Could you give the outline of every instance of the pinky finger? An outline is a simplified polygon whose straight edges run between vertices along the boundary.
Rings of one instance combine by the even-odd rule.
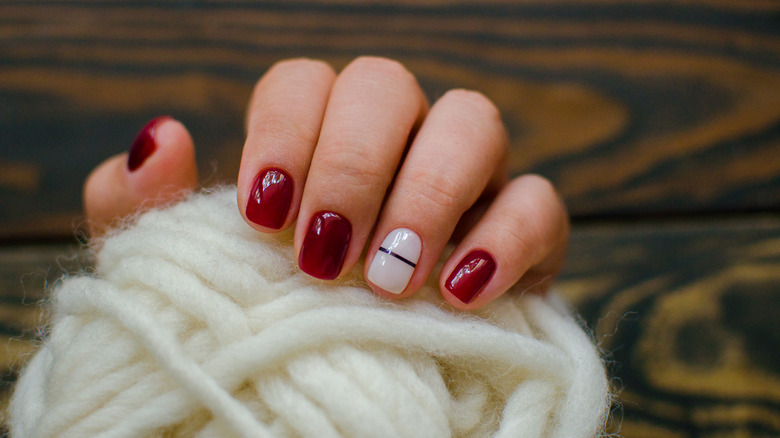
[[[456,308],[467,310],[479,308],[497,298],[516,284],[519,290],[545,290],[562,265],[568,240],[569,226],[568,216],[564,204],[549,181],[537,175],[524,175],[512,181],[504,187],[480,221],[466,236],[444,265],[439,281],[441,291],[445,299]]]

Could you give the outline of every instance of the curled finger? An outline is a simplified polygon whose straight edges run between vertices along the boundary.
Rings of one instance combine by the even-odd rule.
[[[549,181],[537,175],[524,175],[512,181],[504,188],[479,222],[466,236],[444,265],[440,278],[440,287],[444,298],[454,306],[461,309],[475,309],[487,304],[514,286],[523,291],[535,287],[543,287],[556,275],[562,264],[568,239],[569,223],[564,204]]]

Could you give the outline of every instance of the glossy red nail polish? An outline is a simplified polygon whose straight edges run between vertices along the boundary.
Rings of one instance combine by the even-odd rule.
[[[251,221],[262,226],[274,229],[280,229],[285,222],[293,197],[293,180],[286,172],[277,168],[268,168],[259,172],[255,179],[246,208],[246,217]]]
[[[311,220],[299,254],[299,266],[306,273],[319,279],[334,279],[340,274],[351,238],[352,224],[344,217],[334,212],[322,211],[315,214]]]
[[[157,149],[157,145],[154,136],[157,126],[164,121],[171,118],[168,116],[162,116],[151,120],[144,126],[133,143],[129,151],[127,166],[130,171],[134,171],[139,168],[150,155]]]
[[[489,281],[495,271],[496,265],[492,256],[484,250],[475,250],[466,255],[460,262],[446,281],[445,286],[453,295],[466,304],[471,302]]]

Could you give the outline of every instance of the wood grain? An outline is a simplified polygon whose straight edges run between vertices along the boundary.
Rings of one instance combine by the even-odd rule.
[[[587,321],[606,356],[615,388],[620,391],[615,412],[622,414],[622,431],[626,437],[712,437],[729,436],[772,437],[780,435],[780,337],[777,326],[780,315],[780,222],[776,216],[745,221],[698,222],[597,226],[580,229],[572,241],[571,256],[559,285]]]
[[[0,246],[0,411],[4,419],[13,384],[19,370],[40,343],[45,325],[45,303],[49,292],[65,274],[81,272],[90,265],[87,253],[71,242],[43,244],[17,244]],[[0,427],[0,436],[8,436],[5,427]]]
[[[89,170],[106,157],[124,150],[147,119],[167,112],[188,124],[197,143],[201,171],[208,183],[234,179],[243,142],[242,115],[253,83],[274,61],[295,56],[321,57],[339,68],[358,55],[371,54],[398,58],[414,72],[432,100],[454,86],[480,89],[499,105],[513,141],[509,162],[513,174],[534,170],[554,180],[576,218],[633,217],[739,211],[777,211],[780,199],[780,4],[772,1],[652,1],[604,0],[588,2],[526,0],[471,2],[312,1],[304,3],[267,2],[59,1],[4,1],[0,9],[0,237],[27,235],[69,235],[78,224],[80,185]]]

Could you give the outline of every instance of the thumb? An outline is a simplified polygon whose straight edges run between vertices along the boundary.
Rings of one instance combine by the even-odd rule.
[[[186,195],[194,189],[197,183],[197,171],[193,141],[185,127],[179,122],[169,117],[165,116],[153,119],[141,130],[128,152],[109,158],[92,171],[85,182],[83,190],[83,201],[90,235],[95,237],[100,235],[122,218],[141,209],[146,209],[171,202]]]

